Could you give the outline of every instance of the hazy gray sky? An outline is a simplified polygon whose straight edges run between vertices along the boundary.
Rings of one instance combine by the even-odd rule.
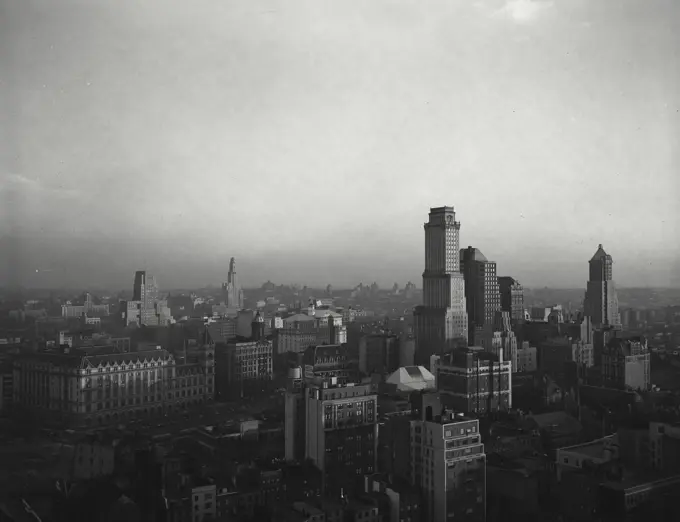
[[[216,283],[225,278],[230,256],[236,256],[240,274],[247,285],[266,281],[345,285],[376,280],[381,284],[421,282],[425,222],[429,206],[454,205],[462,223],[461,246],[474,245],[498,263],[499,274],[515,275],[528,286],[583,286],[588,262],[600,242],[615,257],[615,278],[621,286],[680,284],[680,210],[680,35],[674,30],[680,17],[678,0],[190,0],[0,0],[0,282],[17,279],[26,285],[99,284],[132,285],[133,271],[144,267],[157,274],[162,287]]]

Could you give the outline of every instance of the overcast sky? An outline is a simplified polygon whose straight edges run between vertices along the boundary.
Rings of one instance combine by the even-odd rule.
[[[527,286],[584,287],[588,260],[601,242],[615,260],[615,278],[621,286],[680,285],[680,32],[680,3],[676,0],[93,0],[0,0],[0,283],[19,282],[29,286],[92,285],[132,286],[134,270],[144,268],[157,274],[162,287],[216,284],[225,279],[230,257],[235,255],[242,280],[249,286],[266,281],[335,285],[420,282],[424,263],[424,223],[430,206],[453,205],[461,222],[461,246],[473,245],[498,264],[499,274],[515,275]]]

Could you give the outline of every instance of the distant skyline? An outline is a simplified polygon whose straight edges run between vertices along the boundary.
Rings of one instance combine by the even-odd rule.
[[[28,287],[131,287],[135,270],[145,269],[158,276],[161,288],[216,286],[226,279],[230,257],[235,257],[243,286],[259,286],[265,281],[344,287],[377,281],[383,288],[410,280],[420,287],[424,261],[424,224],[430,207],[453,205],[461,225],[461,247],[472,245],[498,264],[498,275],[512,275],[528,287],[585,288],[589,261],[600,242],[614,260],[614,279],[620,287],[680,287],[680,176],[680,37],[673,25],[680,17],[680,2],[673,0],[594,2],[586,0],[479,0],[475,2],[396,0],[193,0],[0,0],[0,285],[18,283]]]

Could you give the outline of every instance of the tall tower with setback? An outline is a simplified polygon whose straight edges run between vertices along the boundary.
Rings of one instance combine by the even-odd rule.
[[[416,349],[416,364],[428,365],[431,355],[448,352],[460,344],[467,345],[468,329],[468,317],[466,306],[464,275],[460,273],[459,260],[459,244],[460,222],[456,221],[454,207],[439,207],[430,209],[428,222],[424,224],[425,234],[425,269],[423,273],[423,305],[416,307],[414,318]]]

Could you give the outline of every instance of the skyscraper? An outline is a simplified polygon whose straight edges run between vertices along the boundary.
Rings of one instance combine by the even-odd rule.
[[[456,221],[454,207],[430,208],[429,221],[424,224],[425,234],[425,269],[423,275],[423,305],[416,307],[414,315],[416,346],[416,363],[427,365],[432,354],[441,354],[452,349],[462,340],[466,341],[468,334],[468,320],[466,304],[464,279],[459,269],[459,259],[458,255],[460,223]]]
[[[144,301],[145,296],[146,282],[146,271],[136,271],[135,276],[133,290],[133,301]]]
[[[128,301],[126,304],[128,312],[137,309],[136,319],[140,324],[150,326],[162,324],[167,324],[170,317],[169,308],[167,311],[167,302],[158,300],[159,292],[158,285],[155,277],[149,274],[145,271],[136,271],[133,288],[133,301]],[[132,318],[125,318],[126,324],[130,322]]]
[[[464,276],[465,286],[465,296],[467,304],[467,311],[469,322],[468,333],[470,345],[483,345],[483,339],[492,336],[494,322],[497,312],[501,310],[501,303],[500,292],[496,269],[496,262],[488,261],[478,248],[469,247],[460,251],[460,272]]]
[[[235,264],[235,258],[231,257],[227,281],[222,284],[223,298],[224,304],[229,308],[235,308],[242,309],[244,306],[244,296],[243,291],[238,282]]]
[[[606,253],[600,243],[596,253],[589,262],[589,277],[584,302],[584,316],[591,318],[593,324],[596,328],[607,327],[617,327],[621,324],[618,306],[618,299],[615,284],[612,278],[613,274],[613,261],[611,256]]]
[[[502,276],[498,278],[501,301],[501,309],[510,313],[510,318],[513,323],[524,321],[524,295],[523,288],[519,281],[509,276]]]

